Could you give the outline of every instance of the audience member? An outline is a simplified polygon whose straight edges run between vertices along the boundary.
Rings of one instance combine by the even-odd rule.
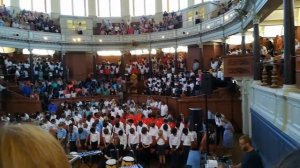
[[[245,152],[242,159],[242,162],[237,165],[232,166],[235,168],[261,168],[265,167],[263,166],[261,158],[259,154],[252,146],[251,139],[246,135],[244,135],[239,138],[239,144],[242,150],[243,151]]]
[[[59,168],[66,167],[64,168],[70,167],[69,163],[63,149],[56,139],[49,134],[44,132],[39,128],[32,125],[28,125],[13,125],[1,126],[0,131],[0,146],[1,150],[0,161],[0,167],[18,168],[23,167],[29,168],[44,167]]]

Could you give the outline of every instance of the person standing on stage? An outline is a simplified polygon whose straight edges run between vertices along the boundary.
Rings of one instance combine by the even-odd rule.
[[[223,124],[222,117],[223,115],[219,113],[216,113],[215,117],[216,129],[216,135],[217,133],[216,140],[216,145],[220,145],[220,142],[222,142],[224,131],[224,126],[223,128],[224,122]]]
[[[78,130],[77,132],[74,128],[74,125],[72,124],[69,125],[68,143],[69,151],[72,152],[76,152],[78,151],[77,146],[81,147],[80,146],[80,143],[79,139]]]
[[[157,150],[159,157],[159,161],[160,167],[164,167],[166,163],[165,155],[166,153],[166,148],[167,136],[165,136],[163,130],[159,130],[157,137],[156,135]]]
[[[125,157],[125,152],[127,145],[127,135],[125,134],[123,130],[119,130],[118,135],[119,140],[119,144],[117,146],[118,150],[119,148],[121,159],[124,155]]]
[[[222,120],[224,124],[223,127],[224,127],[223,142],[223,146],[225,149],[226,150],[230,151],[234,146],[234,139],[233,135],[234,133],[234,129],[230,121],[224,117],[223,116]]]
[[[192,143],[194,140],[192,135],[189,131],[188,128],[183,128],[181,138],[183,150],[183,163],[186,164],[187,159],[189,152],[191,148]]]
[[[181,141],[180,140],[180,135],[179,135],[177,130],[176,128],[172,128],[171,133],[169,137],[169,144],[171,151],[171,167],[174,168],[178,167],[179,163],[178,160],[179,162],[179,149]]]
[[[143,127],[141,131],[140,137],[140,141],[142,149],[141,154],[141,159],[142,163],[143,163],[148,166],[150,162],[149,163],[150,159],[150,146],[152,142],[152,137],[148,132],[147,128],[145,127]]]

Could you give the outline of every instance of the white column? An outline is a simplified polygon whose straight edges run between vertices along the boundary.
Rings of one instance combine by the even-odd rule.
[[[122,18],[129,19],[130,15],[129,6],[129,0],[121,0],[121,14]]]
[[[96,10],[97,6],[96,5],[96,1],[94,0],[88,0],[88,6],[87,8],[88,12],[88,16],[90,17],[92,17],[96,16]]]
[[[19,0],[11,0],[10,4],[11,2],[10,6],[13,7],[11,8],[17,11],[21,10],[20,9]]]
[[[250,104],[251,98],[251,89],[252,79],[250,78],[245,77],[243,78],[235,78],[236,81],[237,79],[237,84],[239,85],[239,89],[241,94],[242,106],[241,105],[242,111],[242,128],[243,134],[251,135],[251,113],[250,108],[251,102]]]
[[[188,7],[195,5],[194,4],[194,0],[188,0]]]
[[[154,19],[157,20],[162,20],[163,17],[162,14],[164,12],[162,8],[162,0],[155,0],[155,6],[156,10],[155,14],[156,12],[155,17]]]
[[[60,15],[60,0],[51,0],[51,17],[54,18],[58,18]]]

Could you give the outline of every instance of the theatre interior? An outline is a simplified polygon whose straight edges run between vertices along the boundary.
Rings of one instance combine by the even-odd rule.
[[[22,149],[37,150],[39,137],[33,145],[26,145],[22,131],[13,139],[9,141],[2,140],[8,137],[10,128],[32,126],[55,143],[63,155],[56,155],[67,161],[68,166],[59,167],[147,168],[165,167],[170,168],[227,168],[231,167],[254,168],[296,167],[300,167],[299,159],[300,139],[300,0],[0,0],[0,131],[0,167],[11,167],[9,157],[4,156],[8,149],[3,147],[18,140],[24,142]],[[12,156],[21,154],[13,146],[9,152]],[[40,153],[40,162],[51,163]],[[13,162],[24,164],[21,159]],[[23,158],[30,158],[30,153]],[[36,165],[31,167],[44,167]]]

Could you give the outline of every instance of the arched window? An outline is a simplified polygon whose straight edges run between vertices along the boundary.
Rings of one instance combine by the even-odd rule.
[[[96,10],[97,16],[102,17],[121,17],[121,0],[96,0]]]
[[[88,16],[88,0],[60,0],[60,2],[61,14],[64,15],[83,16]]]
[[[21,10],[35,11],[37,12],[50,13],[51,11],[51,0],[19,0],[19,5]]]
[[[176,11],[184,9],[188,7],[188,0],[162,0],[162,7],[163,11],[172,12],[172,11],[176,12]]]
[[[130,14],[132,16],[137,16],[150,15],[154,15],[156,11],[155,8],[155,0],[129,0],[129,4]]]

